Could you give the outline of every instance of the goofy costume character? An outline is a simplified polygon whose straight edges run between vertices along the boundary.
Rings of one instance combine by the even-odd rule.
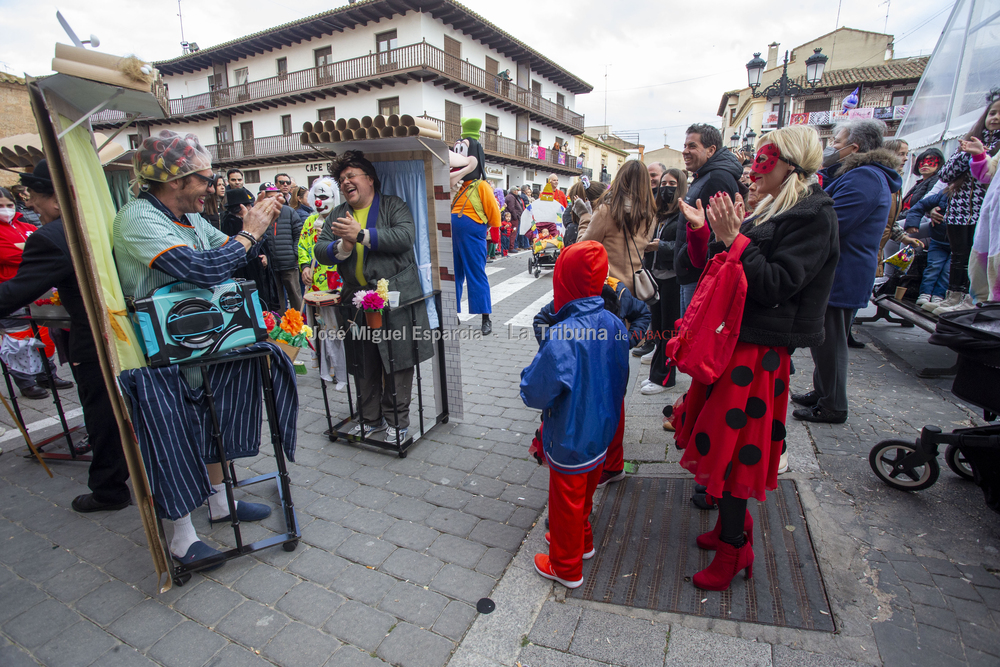
[[[487,259],[487,228],[498,228],[501,223],[499,207],[490,184],[484,178],[485,153],[478,139],[482,119],[468,118],[462,120],[462,135],[451,150],[451,190],[456,193],[452,209],[452,236],[458,309],[461,313],[463,283],[468,282],[469,313],[482,313],[482,333],[487,336],[493,331],[489,315],[492,311],[490,288],[485,270]]]

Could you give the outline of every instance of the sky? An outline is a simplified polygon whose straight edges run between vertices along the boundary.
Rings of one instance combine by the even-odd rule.
[[[615,132],[637,132],[647,149],[682,145],[685,128],[695,122],[721,123],[716,114],[722,92],[747,86],[745,63],[774,40],[789,49],[842,26],[892,34],[896,40],[896,57],[931,54],[950,11],[952,0],[839,0],[756,2],[717,0],[706,6],[698,2],[626,0],[614,4],[592,0],[464,0],[463,4],[593,86],[593,93],[577,96],[575,110],[585,114],[587,126],[610,124]],[[167,0],[73,0],[62,5],[33,0],[0,0],[0,71],[37,76],[49,74],[54,42],[70,43],[54,16],[58,8],[82,40],[95,32],[101,41],[100,51],[121,55],[134,54],[145,60],[161,60],[181,55],[181,30],[177,1]],[[242,0],[238,3],[180,0],[185,38],[204,48],[340,6],[315,0]]]

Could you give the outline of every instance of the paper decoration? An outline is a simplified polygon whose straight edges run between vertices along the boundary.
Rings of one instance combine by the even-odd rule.
[[[874,118],[882,120],[891,120],[893,117],[893,107],[880,107],[874,109]]]
[[[859,109],[852,109],[847,112],[848,118],[852,119],[852,120],[869,119],[873,118],[874,110],[873,108],[863,108]]]
[[[544,161],[546,160],[547,151],[548,150],[544,147],[539,146],[537,150],[537,159]]]
[[[790,120],[790,125],[804,125],[808,124],[808,114],[804,113],[797,113],[791,115]]]
[[[578,169],[583,169],[584,167],[584,161],[583,157],[578,156],[576,159],[576,165]]]
[[[813,125],[823,125],[830,124],[831,120],[831,111],[822,111],[820,112],[812,112],[808,114],[808,124]]]
[[[893,120],[899,120],[903,119],[906,114],[908,109],[908,105],[902,105],[893,107]]]
[[[566,165],[566,153],[564,152],[558,152],[558,157],[557,161],[559,165]]]

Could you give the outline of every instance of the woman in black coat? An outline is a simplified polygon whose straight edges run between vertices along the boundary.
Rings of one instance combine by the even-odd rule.
[[[668,369],[666,365],[665,344],[670,337],[680,316],[679,288],[674,267],[674,255],[675,239],[681,216],[679,204],[687,194],[687,181],[684,172],[678,169],[668,169],[662,176],[656,193],[657,213],[657,228],[653,238],[645,249],[645,259],[657,282],[660,296],[659,300],[650,306],[652,321],[651,333],[655,344],[655,350],[651,361],[649,377],[643,382],[641,393],[648,395],[660,393],[675,385],[676,368],[672,366]]]
[[[746,508],[750,497],[763,501],[776,487],[780,455],[784,449],[786,412],[789,395],[789,349],[820,344],[823,340],[825,312],[839,256],[838,226],[832,198],[815,184],[813,177],[822,164],[822,150],[815,130],[807,126],[790,126],[767,134],[761,140],[752,174],[763,197],[754,217],[744,221],[742,197],[734,205],[724,193],[712,197],[706,213],[717,242],[710,244],[710,253],[726,250],[738,239],[749,244],[740,255],[748,288],[736,347],[729,362],[717,381],[708,386],[695,379],[675,413],[676,441],[684,451],[681,463],[720,505],[719,520],[714,530],[697,538],[698,547],[717,550],[711,566],[693,576],[693,584],[704,590],[726,590],[740,570],[752,577],[753,555],[753,522]],[[704,220],[706,214],[682,203],[681,208],[688,221]]]

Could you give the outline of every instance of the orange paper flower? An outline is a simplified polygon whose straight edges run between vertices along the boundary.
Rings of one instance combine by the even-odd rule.
[[[304,323],[300,312],[292,309],[287,309],[283,317],[281,323],[281,328],[289,334],[289,335],[294,336],[301,332]]]

